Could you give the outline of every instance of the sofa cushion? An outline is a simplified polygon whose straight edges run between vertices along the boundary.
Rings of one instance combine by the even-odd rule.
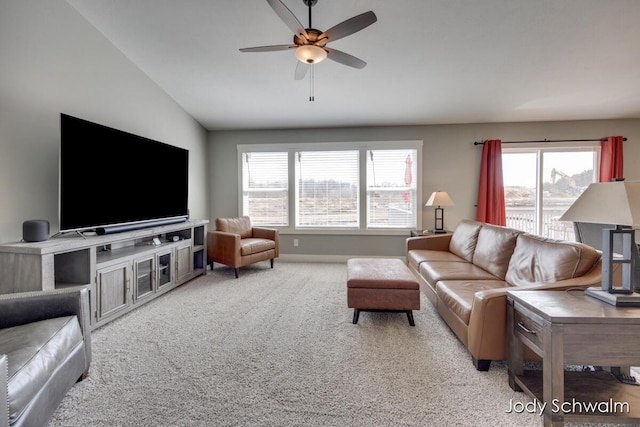
[[[479,232],[476,246],[473,257],[473,264],[491,273],[500,279],[504,280],[509,264],[510,259],[513,253],[516,243],[517,238],[522,232],[518,230],[493,225],[485,224]]]
[[[452,253],[447,251],[414,249],[407,253],[407,257],[408,263],[415,267],[417,269],[422,262],[429,261],[437,261],[460,262],[467,262],[467,261]]]
[[[467,220],[462,220],[457,226],[452,234],[449,246],[449,251],[452,253],[469,262],[472,261],[478,237],[478,234],[483,224],[478,222]]]
[[[490,273],[479,267],[471,263],[464,262],[426,261],[420,265],[419,271],[425,280],[434,287],[441,280],[461,280],[465,279],[492,280],[499,279]]]
[[[83,337],[77,317],[73,315],[49,319],[8,328],[0,329],[0,353],[7,354],[9,363],[8,368],[8,397],[10,422],[15,421],[26,408],[53,375],[62,362],[79,346],[83,346]]]
[[[439,300],[443,303],[466,324],[469,324],[475,294],[480,291],[491,289],[499,289],[511,286],[503,280],[444,280],[437,283],[436,290]]]
[[[241,252],[241,256],[245,256],[254,254],[266,251],[271,249],[275,249],[275,241],[269,239],[253,238],[244,238],[240,240]]]
[[[216,230],[230,233],[239,234],[242,239],[252,237],[252,232],[250,219],[247,215],[242,217],[232,218],[216,218]]]
[[[518,237],[516,246],[506,274],[506,280],[511,284],[517,286],[538,283],[551,283],[584,275],[590,271],[600,259],[600,253],[592,247],[580,243],[555,240],[527,234],[523,234]]]

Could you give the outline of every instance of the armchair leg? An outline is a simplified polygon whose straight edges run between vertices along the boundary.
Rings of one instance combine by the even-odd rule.
[[[270,264],[272,269],[274,266],[274,259],[272,259],[274,258],[270,259]]]
[[[236,280],[239,276],[239,268],[235,268],[234,271],[235,269],[235,274]]]

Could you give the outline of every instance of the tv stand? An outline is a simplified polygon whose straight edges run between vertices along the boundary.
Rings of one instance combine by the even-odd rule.
[[[193,220],[104,235],[86,236],[69,234],[63,238],[31,243],[21,242],[0,245],[0,294],[59,289],[74,287],[88,287],[90,296],[91,328],[99,327],[182,284],[200,275],[206,274],[206,246],[207,220]]]

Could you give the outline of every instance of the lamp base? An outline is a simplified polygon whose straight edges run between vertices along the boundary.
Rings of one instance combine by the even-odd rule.
[[[432,233],[437,234],[443,234],[447,233],[447,230],[441,229],[435,229],[431,230]]]
[[[598,287],[591,287],[586,289],[585,294],[605,302],[611,305],[622,307],[640,307],[640,293],[635,292],[630,294],[610,293]]]

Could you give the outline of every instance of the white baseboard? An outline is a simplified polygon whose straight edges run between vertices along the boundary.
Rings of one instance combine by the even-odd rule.
[[[280,254],[278,259],[287,262],[305,262],[328,263],[346,263],[348,259],[355,258],[395,258],[405,260],[405,256],[388,256],[344,255],[325,255],[303,254]]]

